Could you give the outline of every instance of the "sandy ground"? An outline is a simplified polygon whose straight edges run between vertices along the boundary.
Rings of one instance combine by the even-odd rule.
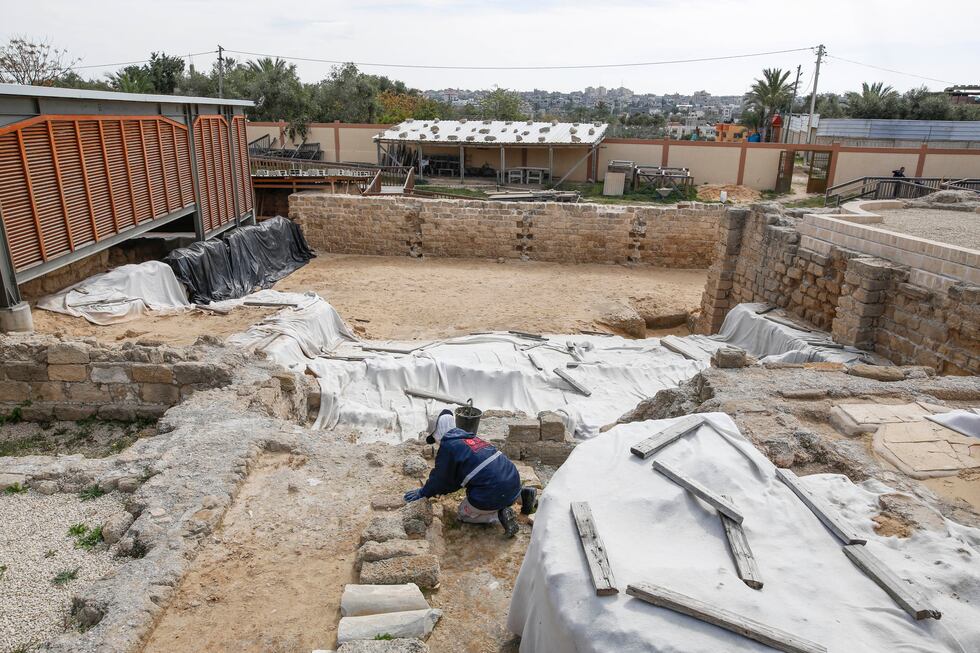
[[[255,464],[219,528],[206,543],[142,651],[152,653],[296,653],[335,648],[343,585],[358,581],[354,561],[361,531],[377,513],[370,508],[371,497],[403,491],[417,483],[400,472],[405,450],[384,445],[355,445],[337,432],[325,432],[310,446],[309,455],[267,454]],[[513,635],[506,632],[506,617],[512,588],[531,534],[526,525],[514,540],[505,540],[499,528],[462,524],[447,516],[440,588],[428,594],[429,603],[445,612],[428,643],[434,653],[517,653]],[[450,497],[443,499],[447,511],[456,507]]]
[[[912,208],[896,210],[884,210],[876,211],[883,217],[883,223],[870,226],[972,249],[980,249],[980,214],[968,212],[937,209],[925,209]]]
[[[702,270],[676,270],[610,265],[568,265],[534,262],[509,262],[501,264],[489,260],[323,255],[277,284],[275,289],[300,292],[315,291],[332,303],[362,337],[381,339],[422,339],[466,334],[474,331],[518,329],[537,332],[574,333],[582,329],[603,330],[596,322],[610,301],[635,302],[653,314],[670,315],[697,309],[707,274]],[[102,341],[159,340],[174,344],[190,344],[203,334],[223,338],[243,330],[276,310],[241,306],[228,315],[212,315],[197,311],[179,315],[155,316],[117,325],[97,326],[77,318],[41,310],[33,311],[37,332],[96,338]]]

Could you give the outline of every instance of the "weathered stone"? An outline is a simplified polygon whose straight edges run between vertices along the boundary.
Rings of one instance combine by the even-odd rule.
[[[35,481],[31,483],[31,488],[43,495],[52,495],[58,492],[58,483],[52,480],[41,480],[39,481]]]
[[[427,499],[421,499],[408,504],[400,510],[403,526],[406,533],[410,536],[423,536],[428,525],[432,523],[433,515],[433,510],[432,503]]]
[[[140,396],[143,401],[156,404],[174,404],[178,402],[179,398],[179,392],[178,388],[172,385],[156,383],[143,383],[140,388]]]
[[[17,381],[0,381],[0,402],[22,402],[31,398],[31,385],[25,382]]]
[[[62,365],[48,365],[48,376],[51,381],[58,381],[79,382],[86,381],[88,373],[86,365],[82,364],[68,364]]]
[[[364,584],[395,584],[414,583],[423,588],[435,588],[439,583],[440,569],[439,560],[435,555],[427,554],[407,557],[396,557],[370,562],[363,562],[359,581]]]
[[[131,371],[133,381],[139,383],[149,383],[172,384],[174,380],[174,376],[172,367],[164,364],[134,364]]]
[[[430,649],[427,644],[417,639],[398,638],[389,640],[357,640],[340,644],[336,653],[429,653]],[[319,653],[330,653],[328,650]]]
[[[356,556],[356,562],[358,566],[366,562],[373,562],[390,558],[422,555],[430,552],[430,543],[426,540],[409,540],[390,540],[383,542],[370,541],[363,544],[358,550]]]
[[[71,342],[73,343],[60,343],[49,346],[47,350],[47,362],[51,365],[80,364],[86,364],[90,362],[89,349],[84,344]]]
[[[119,365],[92,365],[90,376],[92,381],[98,383],[130,383],[130,377],[126,367]]]
[[[383,515],[385,516],[374,517],[361,536],[361,544],[369,541],[384,542],[390,540],[403,539],[407,539],[407,535],[402,522],[401,515]]]
[[[406,457],[403,462],[402,469],[403,474],[415,478],[420,478],[426,476],[429,471],[429,466],[423,457],[417,454],[413,454]]]
[[[736,347],[726,346],[720,348],[713,353],[711,357],[711,361],[714,366],[728,369],[745,367],[747,363],[746,351]]]
[[[401,508],[406,505],[403,494],[399,493],[394,494],[387,494],[374,497],[371,501],[372,508],[378,510],[389,510]]]
[[[173,368],[174,377],[179,385],[191,384],[206,384],[213,387],[225,385],[231,382],[231,375],[229,370],[217,364],[204,362],[190,361],[175,364]]]
[[[375,640],[379,637],[426,639],[442,615],[441,609],[425,609],[366,616],[342,617],[338,625],[337,636],[339,644],[360,640]]]
[[[3,365],[3,370],[6,375],[7,379],[14,381],[48,381],[47,365],[28,362],[10,362]]]
[[[135,477],[123,477],[118,479],[117,488],[120,492],[127,493],[133,493],[138,489],[141,483],[139,479]]]
[[[133,523],[134,519],[133,515],[126,511],[119,511],[110,516],[102,525],[102,535],[105,542],[110,545],[120,540]]]
[[[135,407],[115,404],[107,404],[100,407],[98,411],[98,416],[103,419],[108,420],[125,421],[123,422],[133,421],[136,417],[136,412]]]
[[[905,380],[905,374],[901,367],[878,366],[863,364],[854,364],[847,369],[847,373],[856,376],[872,379],[879,381],[888,382],[900,381]]]
[[[27,478],[24,474],[0,473],[0,492],[4,491],[13,486],[20,486],[22,487],[26,485]]]
[[[538,414],[538,418],[540,425],[540,440],[553,441],[563,442],[566,438],[566,430],[564,422],[559,414],[551,411],[543,411]]]
[[[111,397],[108,391],[98,384],[88,382],[70,383],[67,388],[68,397],[69,401],[83,403],[100,404],[111,402]]]
[[[98,406],[88,405],[55,405],[54,410],[55,418],[62,421],[75,421],[85,419],[97,414]]]
[[[417,610],[424,610],[430,607],[418,586],[412,583],[400,585],[371,585],[349,584],[345,586],[341,599],[341,617],[360,616]]]
[[[802,389],[783,389],[778,391],[780,395],[787,399],[808,400],[817,400],[825,398],[829,396],[829,390],[824,388],[804,388]]]
[[[508,425],[508,441],[519,442],[538,442],[541,438],[541,426],[539,420],[527,418],[515,420]]]
[[[548,442],[542,441],[534,444],[529,443],[522,446],[522,457],[526,460],[536,460],[547,465],[557,466],[563,464],[571,452],[574,448],[574,444],[570,442]]]

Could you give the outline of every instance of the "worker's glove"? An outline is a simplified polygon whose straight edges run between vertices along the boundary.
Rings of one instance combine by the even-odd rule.
[[[404,493],[404,499],[406,503],[410,503],[418,500],[424,497],[421,495],[421,488],[417,488]]]

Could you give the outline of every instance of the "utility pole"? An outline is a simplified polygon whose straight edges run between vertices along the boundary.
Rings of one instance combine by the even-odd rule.
[[[820,68],[822,58],[825,53],[825,48],[823,44],[819,44],[817,53],[816,67],[814,73],[813,88],[812,92],[809,117],[807,127],[807,143],[810,143],[813,133],[812,127],[814,118]]]
[[[218,94],[218,98],[223,98],[224,67],[223,49],[222,45],[218,45]]]
[[[795,99],[797,95],[798,87],[801,74],[801,65],[798,65],[797,70],[796,79],[794,83],[792,99],[789,105],[789,109],[787,113],[787,119],[784,126],[782,142],[787,143],[789,140],[789,133],[792,116],[793,106],[795,103]]]

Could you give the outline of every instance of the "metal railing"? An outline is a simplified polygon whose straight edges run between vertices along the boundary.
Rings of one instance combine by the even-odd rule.
[[[414,168],[407,166],[386,166],[380,168],[376,166],[371,181],[361,195],[369,195],[402,194],[411,193],[414,188],[415,178]]]
[[[839,206],[843,203],[858,199],[916,199],[943,189],[973,190],[980,192],[980,179],[970,179],[952,180],[940,177],[862,177],[829,187],[825,193],[825,206]]]

